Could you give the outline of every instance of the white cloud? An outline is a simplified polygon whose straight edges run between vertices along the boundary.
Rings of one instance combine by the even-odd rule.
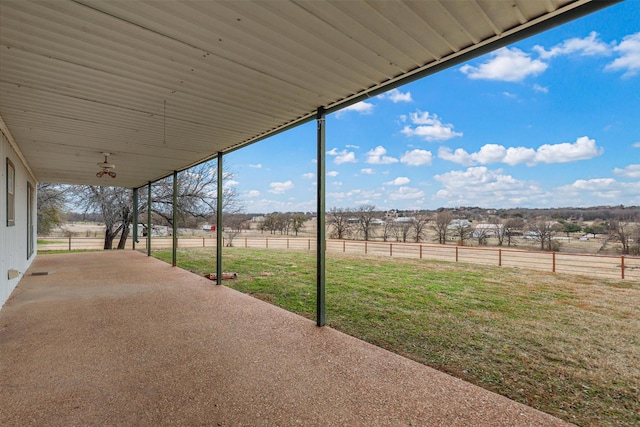
[[[446,204],[452,206],[468,204],[477,205],[506,206],[504,207],[522,206],[526,203],[535,205],[537,201],[550,195],[535,183],[528,183],[517,179],[510,175],[505,175],[502,170],[491,170],[483,166],[478,167],[471,167],[464,171],[453,171],[434,176],[435,180],[443,184],[443,188],[436,193],[434,198],[447,200]]]
[[[627,204],[636,204],[640,203],[640,181],[628,182],[619,182],[612,178],[597,178],[586,180],[577,180],[571,184],[559,187],[554,189],[554,193],[561,194],[564,201],[575,201],[575,206],[588,199],[588,204],[592,206],[598,204],[619,203],[619,200],[625,200]]]
[[[373,169],[371,168],[364,168],[360,170],[361,175],[362,174],[369,175],[373,175],[374,173]]]
[[[395,191],[389,192],[388,197],[392,200],[397,200],[416,199],[424,197],[424,192],[421,190],[409,187],[404,186],[399,188]]]
[[[344,113],[351,112],[356,112],[362,114],[370,114],[373,112],[374,104],[369,103],[364,101],[359,102],[344,108],[340,110],[335,114],[337,118],[343,117]]]
[[[393,180],[385,183],[387,185],[402,186],[410,183],[411,180],[407,177],[398,177]]]
[[[630,165],[629,165],[624,168],[615,168],[614,171],[615,174],[620,175],[624,177],[631,178],[640,178],[640,164],[632,164]]]
[[[591,32],[590,35],[584,38],[574,38],[568,39],[548,50],[541,46],[537,45],[533,48],[542,59],[549,59],[561,55],[568,55],[576,53],[582,56],[588,56],[607,55],[611,53],[611,46],[599,40],[597,32]]]
[[[304,177],[302,178],[309,179],[313,179],[315,177],[315,173],[309,172],[311,173],[306,173],[302,175]]]
[[[236,186],[240,183],[238,181],[232,180],[225,180],[223,183],[223,187],[226,188],[228,188],[232,186]]]
[[[410,92],[401,93],[397,88],[385,93],[378,96],[378,98],[383,99],[388,99],[395,103],[404,102],[413,102]]]
[[[339,175],[339,172],[335,171],[329,171],[328,173],[327,171],[327,176],[329,176],[334,177]]]
[[[352,163],[356,163],[357,161],[354,152],[349,152],[346,150],[338,151],[336,147],[326,152],[327,155],[335,156],[334,162],[335,164]]]
[[[260,197],[261,195],[260,191],[256,190],[251,190],[246,193],[246,196],[251,198]]]
[[[432,163],[433,155],[430,151],[418,149],[413,149],[415,150],[405,152],[400,159],[400,162],[406,164],[410,166],[414,166],[429,165]]]
[[[517,99],[517,95],[514,94],[507,91],[504,91],[503,94],[506,98],[515,99]]]
[[[464,135],[460,132],[454,132],[452,124],[443,124],[438,116],[434,114],[432,115],[428,112],[423,112],[419,110],[414,113],[410,113],[409,117],[412,123],[416,127],[406,126],[400,131],[408,137],[415,136],[421,137],[428,141],[442,141],[450,139],[454,137]]]
[[[258,168],[258,169],[262,168],[262,164],[258,163],[259,164],[249,164],[249,167],[254,168]]]
[[[516,48],[501,48],[491,54],[492,58],[477,67],[466,64],[459,69],[471,79],[476,79],[495,80],[513,82],[518,82],[523,80],[529,76],[534,76],[540,74],[546,70],[549,65],[537,59],[533,59],[527,54]]]
[[[334,158],[334,163],[340,165],[338,164],[349,163],[356,163],[357,161],[355,157],[355,153],[353,152],[349,152],[343,151],[343,152],[336,156],[335,160]]]
[[[633,145],[633,147],[638,148],[640,148],[640,140],[639,142],[635,142]]]
[[[603,149],[597,147],[595,140],[584,136],[577,139],[575,143],[545,144],[537,149],[536,158],[536,163],[562,163],[588,159],[599,156],[603,153]]]
[[[534,84],[533,87],[533,88],[536,92],[547,93],[548,93],[548,88],[546,87],[544,87],[538,84]]]
[[[267,190],[271,193],[276,194],[282,194],[289,190],[293,189],[294,185],[292,181],[288,180],[289,181],[281,182],[273,182],[269,184],[272,190]]]
[[[334,181],[332,184],[335,186],[340,187],[344,184],[343,183],[342,181]]]
[[[634,76],[640,72],[640,32],[624,37],[622,42],[618,46],[614,47],[614,51],[621,55],[605,67],[605,70],[616,71],[625,71],[622,77],[629,77]]]
[[[577,139],[575,143],[545,144],[536,149],[524,147],[506,147],[496,144],[485,144],[478,152],[470,153],[460,147],[454,151],[447,147],[440,147],[438,154],[439,158],[467,166],[480,164],[505,163],[512,166],[523,163],[531,166],[541,163],[563,163],[589,159],[601,155],[603,150],[599,148],[594,140],[585,136]]]
[[[348,144],[347,146],[346,144],[346,148],[348,148],[359,149],[360,147],[360,146]]]
[[[367,152],[367,158],[366,162],[370,164],[388,164],[397,163],[398,159],[385,155],[388,151],[382,146],[377,146],[377,147]]]

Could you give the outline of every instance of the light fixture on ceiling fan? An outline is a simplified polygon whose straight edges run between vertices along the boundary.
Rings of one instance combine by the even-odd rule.
[[[115,169],[115,165],[111,163],[108,162],[108,156],[112,153],[103,152],[104,157],[104,161],[100,163],[96,163],[102,170],[95,174],[99,178],[101,178],[106,175],[110,176],[111,178],[115,178],[116,176],[116,172],[112,170]]]

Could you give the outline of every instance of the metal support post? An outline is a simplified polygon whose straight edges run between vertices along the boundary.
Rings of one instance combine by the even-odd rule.
[[[147,255],[151,257],[151,234],[152,228],[151,224],[152,194],[152,184],[150,180],[148,183],[148,191],[147,214]]]
[[[173,204],[172,221],[173,225],[172,236],[172,265],[174,268],[177,264],[177,246],[178,242],[177,237],[178,226],[177,228],[178,216],[177,200],[178,198],[178,175],[177,171],[173,171],[173,199],[172,206]]]
[[[133,216],[132,249],[135,250],[136,248],[136,244],[138,240],[138,214],[139,204],[138,199],[139,195],[138,193],[139,189],[134,187],[133,192]]]
[[[223,246],[222,229],[223,220],[222,222],[223,196],[223,153],[218,151],[217,156],[217,204],[216,227],[216,244],[217,248],[216,253],[216,285],[222,285],[222,276],[223,272],[222,267],[222,250]]]
[[[317,111],[317,326],[324,326],[326,314],[325,299],[325,282],[326,276],[325,267],[326,263],[325,256],[325,241],[326,237],[325,220],[325,199],[326,177],[325,169],[326,157],[325,124],[326,113],[323,107],[319,107]]]

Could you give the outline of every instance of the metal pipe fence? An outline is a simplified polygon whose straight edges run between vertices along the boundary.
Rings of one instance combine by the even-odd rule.
[[[520,268],[613,279],[640,281],[640,257],[577,254],[520,250],[513,248],[459,246],[417,243],[341,240],[326,240],[326,252],[370,256],[380,256],[458,262],[505,267]],[[233,247],[270,249],[316,251],[316,242],[314,238],[254,237],[237,237],[232,240]],[[94,238],[70,237],[68,238],[55,238],[44,240],[38,244],[38,251],[57,250],[102,250],[104,239]],[[216,247],[216,239],[209,237],[200,238],[191,237],[177,239],[178,248]],[[172,238],[155,237],[150,240],[152,249],[172,249]],[[143,239],[136,243],[136,249],[146,250],[147,239]],[[127,249],[132,249],[132,240],[128,239]],[[229,241],[224,239],[222,244],[226,246]]]

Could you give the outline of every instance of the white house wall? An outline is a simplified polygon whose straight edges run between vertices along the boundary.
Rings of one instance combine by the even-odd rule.
[[[27,188],[29,182],[34,190],[34,200],[32,224],[36,226],[36,215],[35,196],[36,182],[32,179],[25,166],[10,145],[4,133],[0,132],[0,255],[0,307],[5,303],[27,270],[36,255],[36,232],[33,233],[33,252],[29,258],[27,254]],[[15,167],[15,225],[7,226],[7,157]],[[10,279],[13,274],[17,276]]]

